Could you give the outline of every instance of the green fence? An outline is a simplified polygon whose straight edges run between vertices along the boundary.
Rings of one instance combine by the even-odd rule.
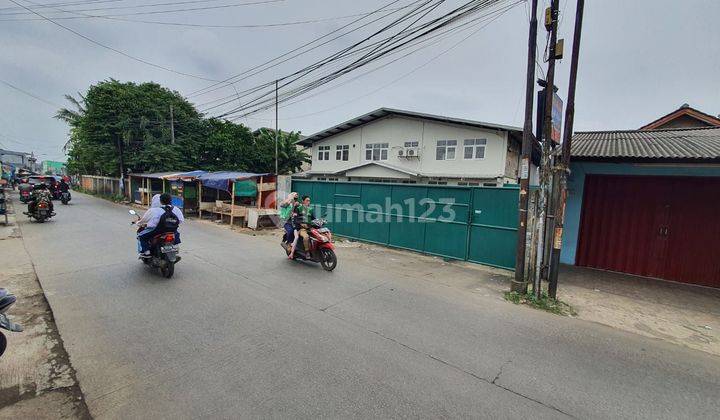
[[[327,219],[330,226],[336,234],[369,242],[450,258],[510,269],[514,269],[518,213],[518,187],[499,188],[491,187],[457,187],[445,186],[313,181],[293,180],[293,191],[311,197],[317,216]]]

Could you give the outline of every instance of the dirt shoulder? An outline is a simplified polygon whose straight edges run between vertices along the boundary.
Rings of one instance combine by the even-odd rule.
[[[0,359],[0,418],[65,419],[87,419],[91,418],[51,312],[34,270],[31,259],[24,247],[21,228],[16,222],[14,214],[9,214],[9,226],[0,225],[0,287],[6,288],[18,297],[17,303],[7,312],[10,318],[23,326],[25,330],[20,333],[2,332],[7,336],[8,344],[6,352]]]

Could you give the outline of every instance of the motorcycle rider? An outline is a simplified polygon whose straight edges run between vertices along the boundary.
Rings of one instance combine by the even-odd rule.
[[[174,216],[177,220],[176,226],[184,223],[184,217],[181,210],[171,205],[171,198],[170,194],[164,193],[160,195],[160,207],[152,207],[148,209],[141,219],[135,223],[145,228],[137,234],[138,244],[138,250],[140,258],[147,258],[150,254],[150,240],[156,235],[170,231],[166,219]],[[176,234],[176,243],[178,243],[178,239]]]
[[[28,213],[32,214],[35,210],[37,203],[44,199],[48,202],[49,208],[50,213],[53,214],[54,209],[52,201],[52,197],[45,183],[39,183],[34,185],[31,193],[30,201],[28,203]]]
[[[58,187],[61,193],[68,192],[69,192],[70,187],[68,183],[66,182],[64,178],[59,182],[59,183]]]
[[[284,228],[285,232],[283,239],[283,242],[290,243],[294,240],[294,231],[291,218],[293,209],[297,203],[298,193],[296,192],[291,192],[285,200],[280,203],[280,218],[285,221],[283,228]]]
[[[292,244],[291,251],[288,257],[291,259],[293,258],[297,243],[299,238],[303,239],[304,250],[307,252],[310,247],[310,238],[308,230],[309,224],[315,217],[314,213],[310,205],[311,201],[309,196],[304,195],[301,202],[294,205],[291,219],[294,231],[294,239]]]

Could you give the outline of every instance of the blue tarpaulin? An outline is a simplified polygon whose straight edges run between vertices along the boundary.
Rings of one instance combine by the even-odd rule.
[[[238,172],[226,171],[228,172],[216,172],[204,173],[196,178],[201,181],[203,187],[212,188],[230,192],[231,184],[230,182],[236,180],[246,179],[269,175],[268,173],[256,174],[258,173]]]

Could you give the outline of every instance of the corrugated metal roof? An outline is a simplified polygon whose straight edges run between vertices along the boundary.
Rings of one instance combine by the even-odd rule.
[[[298,144],[309,146],[315,142],[376,120],[392,115],[429,120],[451,124],[507,131],[516,133],[518,135],[522,135],[522,128],[478,121],[442,116],[411,111],[387,108],[381,108],[363,115],[314,134],[298,142]]]
[[[642,130],[582,132],[574,133],[571,153],[573,158],[631,158],[652,160],[657,159],[676,160],[680,159],[697,160],[711,160],[720,159],[720,128],[716,127],[708,128],[675,129],[667,130]]]

